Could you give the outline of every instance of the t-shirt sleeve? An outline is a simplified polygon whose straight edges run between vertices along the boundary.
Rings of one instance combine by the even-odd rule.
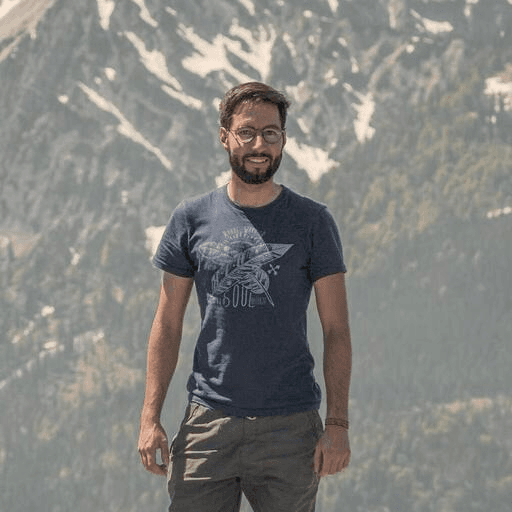
[[[163,235],[156,252],[152,260],[153,265],[159,269],[177,275],[184,277],[193,277],[195,273],[195,267],[189,252],[189,225],[184,204],[180,203],[173,212],[165,229]]]
[[[312,283],[321,277],[340,272],[348,272],[344,263],[342,246],[339,232],[334,219],[327,208],[322,208],[318,213],[313,223],[312,244],[310,264],[310,276]]]

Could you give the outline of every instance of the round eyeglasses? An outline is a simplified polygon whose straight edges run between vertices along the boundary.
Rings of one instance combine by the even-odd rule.
[[[281,140],[281,136],[284,130],[280,130],[272,128],[266,128],[261,130],[257,130],[253,128],[249,127],[245,127],[239,129],[235,131],[227,130],[234,134],[238,141],[243,144],[247,144],[253,141],[257,137],[258,133],[262,134],[263,138],[267,144],[276,144]]]

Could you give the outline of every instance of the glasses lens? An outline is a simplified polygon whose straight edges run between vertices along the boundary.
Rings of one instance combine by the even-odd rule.
[[[252,141],[256,135],[256,131],[254,129],[250,128],[241,128],[243,129],[239,129],[236,133],[239,138],[242,142],[247,143]]]
[[[272,129],[268,129],[263,131],[263,136],[266,142],[270,144],[274,144],[274,143],[278,142],[281,134],[279,131]]]

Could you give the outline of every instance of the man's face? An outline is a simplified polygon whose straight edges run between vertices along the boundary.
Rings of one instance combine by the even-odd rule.
[[[276,144],[270,144],[265,141],[260,130],[271,128],[280,131],[281,125],[278,107],[271,103],[242,103],[238,107],[232,117],[231,127],[229,131],[221,127],[221,140],[224,147],[229,153],[229,159],[232,169],[243,182],[250,184],[260,184],[269,181],[278,169],[281,161],[283,148],[286,142],[286,137],[284,131]],[[243,144],[236,134],[239,129],[248,127],[257,130],[257,135],[251,142]]]

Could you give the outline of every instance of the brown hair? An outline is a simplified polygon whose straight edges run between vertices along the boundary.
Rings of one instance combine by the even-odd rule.
[[[272,103],[278,107],[282,128],[285,129],[287,110],[291,104],[289,100],[280,92],[265,84],[258,82],[249,82],[237,86],[229,90],[225,95],[220,104],[220,123],[223,128],[230,129],[232,117],[238,105],[242,103],[246,103],[255,102],[253,103],[263,102]]]

